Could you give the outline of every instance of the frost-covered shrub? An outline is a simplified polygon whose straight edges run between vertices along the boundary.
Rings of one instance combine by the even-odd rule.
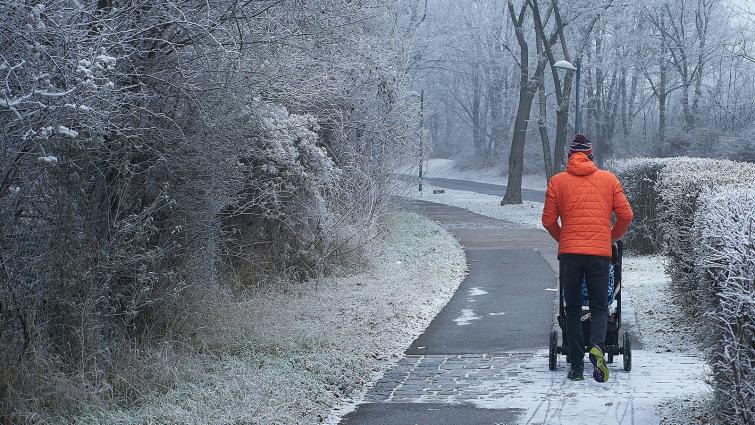
[[[25,415],[46,421],[45,412],[90,407],[109,399],[127,398],[118,363],[145,347],[177,337],[176,329],[192,329],[185,321],[187,308],[201,311],[203,294],[212,294],[228,281],[228,254],[256,273],[308,276],[320,273],[332,258],[343,258],[377,235],[377,223],[387,202],[386,181],[416,140],[416,111],[407,106],[405,73],[412,18],[396,2],[316,0],[301,8],[287,2],[205,3],[188,0],[111,2],[27,1],[4,1],[0,22],[0,212],[0,424]]]
[[[657,187],[659,199],[657,211],[664,252],[669,258],[667,269],[676,287],[682,295],[695,302],[699,301],[697,292],[698,288],[694,274],[695,258],[695,241],[693,230],[695,216],[699,206],[699,195],[708,190],[716,191],[725,186],[738,185],[746,186],[755,181],[755,165],[724,160],[689,158],[674,158],[668,160],[667,165],[660,171]]]
[[[659,252],[661,248],[661,236],[658,228],[657,213],[658,193],[656,189],[656,185],[660,171],[666,166],[668,160],[659,158],[634,158],[623,160],[615,160],[608,163],[607,167],[616,174],[624,188],[625,193],[634,213],[634,220],[627,232],[624,241],[631,250],[639,254],[649,254]]]
[[[721,413],[725,423],[755,424],[755,184],[747,189],[740,186],[721,187],[714,191],[708,191],[700,195],[700,206],[696,214],[694,231],[695,249],[695,270],[702,302],[697,306],[705,311],[705,333],[709,348],[707,354],[713,370],[718,399],[723,409]]]
[[[248,149],[240,156],[238,164],[244,177],[240,193],[224,212],[227,234],[224,245],[238,267],[246,263],[246,269],[256,268],[256,275],[293,268],[303,278],[321,274],[323,250],[331,235],[328,199],[337,182],[340,172],[319,140],[317,119],[310,115],[290,114],[284,106],[256,103],[239,117],[239,125],[250,129],[245,139]]]

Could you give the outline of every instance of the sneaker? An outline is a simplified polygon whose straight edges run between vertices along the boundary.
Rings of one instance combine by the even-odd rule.
[[[604,354],[602,350],[598,346],[593,346],[589,352],[589,358],[594,367],[593,376],[596,381],[602,383],[607,382],[609,377],[609,371],[605,361]]]
[[[583,372],[570,369],[567,376],[568,379],[574,381],[584,381]]]

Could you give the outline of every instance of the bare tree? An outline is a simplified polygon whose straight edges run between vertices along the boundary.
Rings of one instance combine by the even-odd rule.
[[[508,180],[506,193],[502,200],[501,205],[522,203],[521,189],[524,155],[524,147],[533,98],[543,77],[547,59],[543,56],[537,57],[535,71],[531,76],[529,72],[530,63],[529,43],[525,34],[524,25],[530,3],[524,0],[518,14],[514,9],[513,1],[509,0],[508,5],[509,14],[515,33],[520,52],[518,63],[520,76],[519,81],[519,98],[508,163]]]

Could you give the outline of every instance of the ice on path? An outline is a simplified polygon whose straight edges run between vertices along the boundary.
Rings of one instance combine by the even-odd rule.
[[[476,315],[472,309],[463,309],[460,316],[453,320],[460,326],[469,325],[472,321],[481,319]]]

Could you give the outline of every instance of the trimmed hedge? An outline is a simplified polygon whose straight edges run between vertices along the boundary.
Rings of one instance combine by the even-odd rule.
[[[694,270],[696,241],[693,234],[694,221],[700,202],[700,195],[707,191],[714,193],[722,187],[732,185],[747,185],[755,180],[755,165],[725,160],[690,158],[675,158],[667,160],[666,167],[661,170],[656,186],[658,199],[657,214],[663,253],[668,256],[667,271],[678,291],[684,295],[688,295],[687,300],[695,304],[700,301],[697,292],[698,286]]]
[[[712,367],[718,400],[721,407],[720,414],[726,423],[755,424],[755,185],[747,189],[737,186],[725,188],[719,191],[700,194],[701,204],[696,216],[693,233],[695,245],[695,274],[705,313],[705,334],[708,360]]]
[[[657,223],[657,204],[658,198],[656,190],[656,185],[660,171],[666,166],[669,160],[661,158],[633,158],[633,159],[609,162],[608,167],[619,179],[624,189],[625,194],[632,207],[634,214],[634,220],[624,238],[625,246],[633,252],[643,255],[655,253],[661,250],[659,229]]]
[[[610,167],[621,180],[634,211],[636,221],[627,239],[630,248],[641,253],[661,252],[668,257],[667,270],[671,277],[678,300],[684,300],[682,311],[700,324],[701,336],[706,342],[706,356],[713,370],[715,387],[720,409],[719,414],[724,423],[755,424],[755,164],[720,160],[691,158],[643,159],[614,162]]]

